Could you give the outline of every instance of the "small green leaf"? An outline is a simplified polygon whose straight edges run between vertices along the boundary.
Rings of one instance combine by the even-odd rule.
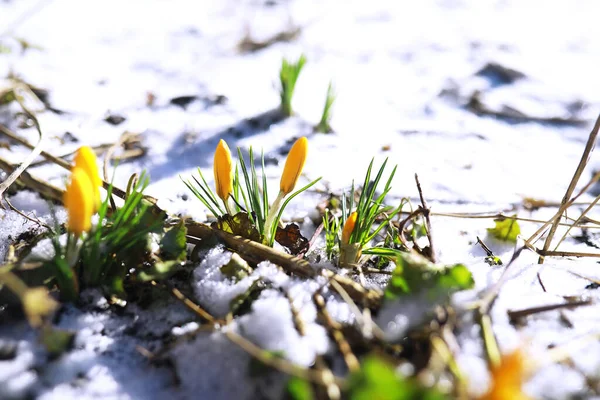
[[[461,264],[457,264],[447,268],[439,277],[438,285],[442,287],[446,288],[452,291],[459,290],[463,290],[468,289],[473,287],[474,281],[471,273],[465,265]]]
[[[502,261],[499,256],[489,255],[491,256],[486,256],[484,260],[488,265],[492,266],[503,265]]]
[[[403,295],[424,291],[430,291],[432,299],[442,295],[447,295],[455,291],[468,289],[473,287],[474,283],[471,273],[464,265],[458,264],[450,266],[438,265],[434,264],[424,257],[414,253],[406,253],[398,252],[396,259],[396,267],[388,284],[385,291],[385,295],[386,299],[393,299]]]
[[[420,400],[424,399],[431,400],[441,400],[446,398],[434,389],[422,387],[417,381],[401,377],[394,370],[393,366],[379,358],[374,356],[368,356],[363,363],[360,370],[350,376],[349,398],[352,400]]]
[[[165,261],[158,261],[153,264],[150,268],[142,270],[138,273],[138,279],[145,282],[153,280],[159,280],[168,278],[172,275],[181,267],[182,263],[181,261],[173,260],[169,260]]]
[[[186,238],[187,230],[182,220],[179,223],[168,230],[163,236],[160,241],[161,258],[168,260],[176,260],[181,261],[185,260],[187,253],[186,251],[187,247]]]
[[[75,334],[72,332],[52,327],[51,325],[45,325],[41,328],[40,335],[40,341],[44,346],[48,352],[51,358],[55,358],[72,348]]]
[[[310,383],[305,380],[301,379],[297,377],[291,377],[288,382],[287,386],[287,390],[289,397],[293,400],[314,400],[314,394]]]
[[[490,235],[500,240],[510,242],[516,242],[517,238],[521,231],[518,222],[514,219],[506,218],[504,219],[495,219],[495,228],[489,228],[487,229]]]

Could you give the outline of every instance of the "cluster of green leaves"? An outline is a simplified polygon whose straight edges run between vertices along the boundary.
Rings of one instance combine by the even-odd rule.
[[[311,187],[318,182],[321,178],[316,179],[287,196],[280,207],[271,208],[267,187],[267,183],[265,171],[264,153],[261,152],[260,162],[261,166],[261,180],[259,181],[257,170],[254,160],[254,154],[251,146],[249,152],[250,168],[248,168],[240,149],[237,149],[239,161],[243,177],[243,186],[240,180],[237,166],[235,171],[233,183],[233,198],[236,205],[236,211],[245,211],[241,206],[242,202],[248,212],[248,217],[253,222],[261,236],[263,243],[272,247],[276,238],[276,234],[279,228],[279,222],[285,209],[294,198]],[[267,222],[269,214],[274,212],[272,223],[267,226]]]
[[[149,184],[149,178],[143,173],[138,181],[129,186],[124,204],[112,212],[109,211],[109,201],[113,187],[109,187],[107,195],[98,212],[98,222],[87,235],[78,250],[73,237],[68,234],[67,245],[63,247],[57,235],[52,239],[56,256],[44,263],[52,271],[63,298],[67,300],[76,300],[80,286],[89,287],[103,287],[111,294],[121,297],[125,297],[124,282],[128,276],[142,281],[164,278],[170,274],[186,260],[186,229],[182,223],[169,227],[165,227],[166,214],[156,213],[152,203],[144,198],[143,192]],[[152,252],[153,243],[157,244],[158,251]]]
[[[388,249],[387,256],[394,259],[396,266],[385,290],[385,299],[394,299],[405,295],[419,293],[426,293],[428,297],[434,300],[447,296],[456,291],[469,289],[474,286],[474,281],[470,272],[467,267],[462,264],[458,264],[447,266],[434,264],[426,258],[416,253],[411,253]]]
[[[356,205],[354,199],[355,187],[353,182],[349,193],[342,196],[342,208],[340,218],[326,214],[323,221],[326,238],[327,253],[330,258],[336,253],[336,245],[339,245],[341,264],[345,258],[347,262],[356,262],[356,259],[373,240],[378,235],[387,227],[394,216],[401,211],[406,202],[404,199],[397,208],[385,205],[384,201],[391,188],[391,183],[396,172],[397,166],[395,166],[389,176],[381,193],[376,195],[379,186],[381,182],[387,163],[387,159],[383,162],[373,180],[371,180],[374,160],[372,159],[368,167],[363,183],[361,194]],[[347,247],[341,243],[341,231],[350,214],[355,208],[358,216]],[[356,251],[356,255],[352,254],[348,257],[343,253]]]
[[[385,159],[372,183],[371,182],[371,175],[373,164],[373,158],[371,161],[367,170],[360,197],[356,208],[358,215],[355,227],[350,237],[350,243],[359,243],[362,247],[369,243],[385,227],[401,208],[400,205],[396,210],[392,207],[386,207],[383,203],[387,195],[391,189],[391,183],[396,171],[397,167],[396,165],[390,174],[382,192],[379,196],[375,197],[377,188],[380,182],[388,160],[387,158]],[[384,217],[375,230],[372,229],[375,224],[376,219],[381,216]]]
[[[279,75],[280,83],[280,105],[282,113],[287,117],[291,116],[293,112],[291,104],[297,80],[306,62],[306,57],[302,54],[296,62],[291,62],[284,58],[281,67]]]
[[[239,174],[239,170],[236,165],[233,184],[233,198],[236,205],[236,210],[241,212],[241,207],[242,201],[248,213],[248,216],[258,230],[261,235],[261,239],[267,236],[265,230],[265,225],[269,211],[269,200],[265,170],[264,153],[261,152],[260,162],[261,174],[261,183],[259,184],[258,174],[254,159],[254,154],[251,146],[249,150],[249,169],[245,161],[240,148],[237,148],[239,163],[242,171],[243,181],[243,187]]]

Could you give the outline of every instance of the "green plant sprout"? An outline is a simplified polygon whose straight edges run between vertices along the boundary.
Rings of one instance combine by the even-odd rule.
[[[330,215],[329,210],[325,209],[325,214],[323,218],[323,228],[325,232],[326,256],[330,261],[337,252],[336,246],[339,244],[339,233],[341,226],[340,218],[333,214]]]
[[[371,182],[371,177],[374,160],[372,158],[366,173],[360,197],[354,212],[354,182],[348,196],[343,196],[342,203],[342,214],[339,222],[323,222],[326,233],[326,242],[328,236],[330,243],[336,239],[339,244],[339,266],[347,266],[357,264],[363,251],[382,230],[388,225],[391,220],[402,208],[404,201],[396,208],[384,205],[385,198],[391,189],[391,183],[396,172],[397,166],[394,167],[388,178],[383,190],[379,196],[375,197],[377,188],[382,178],[388,160],[386,159],[380,167],[375,179]],[[335,250],[331,248],[328,252],[332,255]],[[376,223],[377,218],[382,218],[382,222]],[[340,226],[342,231],[340,236]]]
[[[284,58],[281,67],[279,75],[280,83],[280,101],[281,99],[280,108],[284,116],[289,117],[293,114],[292,106],[291,104],[297,80],[303,67],[307,61],[303,53],[296,62],[291,62]]]
[[[322,133],[329,133],[334,132],[330,125],[331,117],[331,109],[333,104],[335,100],[335,95],[332,83],[330,80],[327,91],[326,98],[323,110],[320,121],[315,127],[315,131]]]
[[[120,295],[124,294],[123,281],[132,265],[143,265],[147,258],[150,248],[150,234],[163,234],[163,225],[166,215],[153,215],[151,211],[152,204],[144,198],[143,192],[149,184],[149,177],[143,172],[137,181],[131,180],[123,206],[108,215],[108,200],[113,188],[109,188],[107,199],[103,203],[99,212],[99,222],[82,247],[82,282],[89,286],[104,286],[109,288],[111,293]]]

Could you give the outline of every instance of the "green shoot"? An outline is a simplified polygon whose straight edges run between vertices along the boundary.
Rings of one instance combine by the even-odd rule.
[[[334,132],[330,125],[331,117],[331,108],[335,100],[335,95],[332,83],[331,81],[328,86],[325,102],[321,118],[319,122],[315,128],[316,131],[322,133],[329,133]]]
[[[342,203],[342,217],[344,229],[348,235],[345,240],[343,236],[340,246],[340,265],[352,264],[358,262],[363,250],[389,223],[394,216],[402,209],[403,203],[397,208],[389,207],[384,205],[385,198],[391,189],[391,183],[396,171],[397,165],[393,168],[380,195],[375,197],[376,191],[381,180],[388,160],[386,159],[379,169],[375,178],[371,183],[371,177],[373,166],[373,159],[370,163],[366,173],[360,197],[356,207],[356,218],[350,221],[350,213],[354,205],[354,183],[349,196],[350,200],[349,208],[344,207],[346,203],[345,198]],[[382,221],[376,224],[376,220],[381,217]]]
[[[280,89],[281,110],[284,116],[288,117],[293,114],[292,106],[291,104],[297,80],[300,73],[306,61],[305,55],[301,55],[295,63],[291,62],[283,58],[279,76],[281,88]]]
[[[336,252],[336,245],[339,244],[339,234],[341,227],[340,219],[336,216],[332,214],[330,217],[329,213],[329,209],[325,209],[325,214],[323,218],[323,224],[325,232],[326,250],[327,259],[331,260]]]

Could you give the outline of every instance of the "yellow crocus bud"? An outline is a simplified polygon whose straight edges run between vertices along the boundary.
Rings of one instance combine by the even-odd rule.
[[[218,196],[225,202],[226,202],[230,194],[233,190],[233,172],[231,155],[230,150],[226,142],[221,139],[218,144],[214,156],[214,165],[213,165],[216,190]]]
[[[80,167],[73,167],[71,174],[71,178],[64,193],[63,200],[68,213],[68,222],[67,224],[68,230],[78,236],[85,232],[89,231],[91,227],[91,218],[94,212],[95,203],[94,192],[94,188],[91,180],[88,174]]]
[[[292,192],[303,169],[308,151],[308,141],[306,137],[301,137],[293,145],[288,155],[280,181],[280,191],[284,196]]]
[[[352,233],[354,230],[357,218],[357,212],[355,211],[350,214],[347,219],[344,225],[342,232],[342,244],[348,244]]]
[[[75,167],[80,168],[88,175],[93,189],[93,197],[95,200],[94,207],[94,211],[99,210],[100,200],[100,192],[99,190],[102,185],[102,181],[99,175],[96,156],[93,150],[88,146],[81,146],[77,152],[74,158]]]
[[[528,400],[529,398],[522,390],[522,385],[527,375],[525,361],[522,353],[518,349],[515,352],[502,356],[501,361],[499,366],[492,368],[491,373],[492,381],[489,390],[484,396],[480,397],[480,400],[504,400],[508,399],[521,400]]]

